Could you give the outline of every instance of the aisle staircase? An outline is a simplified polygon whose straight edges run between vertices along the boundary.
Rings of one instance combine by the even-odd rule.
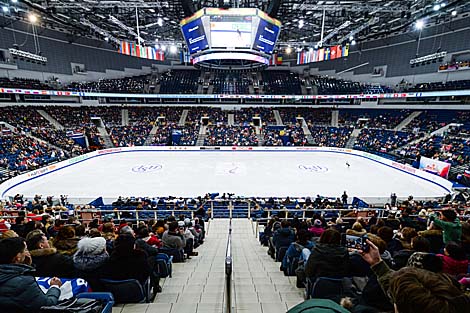
[[[196,146],[202,146],[204,145],[204,141],[206,137],[206,132],[207,126],[201,125],[198,135],[197,142],[196,141]]]
[[[273,113],[275,117],[276,123],[277,126],[281,126],[284,125],[281,117],[278,110],[273,110]]]
[[[189,111],[190,110],[186,109],[184,110],[183,110],[182,114],[178,122],[178,126],[184,126],[188,115]]]
[[[362,129],[363,128],[355,128],[352,132],[348,141],[346,144],[345,148],[349,149],[353,149],[355,143]]]
[[[224,312],[225,270],[225,256],[229,224],[229,219],[215,219],[210,221],[210,226],[205,226],[208,232],[204,244],[197,249],[199,255],[191,258],[184,263],[173,263],[173,276],[161,282],[162,292],[157,294],[153,303],[147,304],[136,304],[116,305],[113,309],[113,313],[219,313]],[[290,308],[303,301],[303,290],[295,287],[295,277],[287,277],[279,270],[280,262],[274,262],[267,253],[267,248],[260,245],[253,231],[253,226],[249,219],[232,219],[232,255],[233,259],[232,284],[234,298],[232,302],[233,313],[284,313]]]
[[[38,109],[37,112],[49,122],[55,128],[59,130],[64,130],[65,128],[64,126],[60,124],[60,123],[44,110],[40,109]]]
[[[122,119],[121,124],[123,126],[128,126],[130,125],[129,118],[128,109],[122,109],[121,112],[121,121]]]
[[[410,123],[422,113],[422,111],[414,111],[407,117],[397,125],[394,129],[396,131],[400,131],[410,124]]]

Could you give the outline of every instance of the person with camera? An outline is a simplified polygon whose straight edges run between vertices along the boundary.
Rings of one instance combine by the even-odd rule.
[[[464,309],[470,307],[470,298],[463,293],[460,288],[458,283],[449,276],[441,273],[436,273],[423,269],[412,267],[405,267],[397,271],[392,271],[388,266],[381,258],[379,250],[376,245],[369,240],[366,241],[369,247],[368,251],[359,251],[364,260],[370,265],[372,270],[377,277],[380,285],[386,295],[388,295],[395,308],[395,312],[406,313],[426,313],[430,312],[441,313],[451,313],[468,312]]]
[[[438,211],[439,217],[434,214],[430,215],[429,220],[435,225],[442,229],[443,233],[443,243],[446,244],[451,241],[459,243],[461,241],[462,231],[462,227],[459,219],[456,212],[450,209],[446,209],[439,212]]]
[[[49,306],[57,304],[61,293],[60,287],[63,285],[58,277],[53,277],[48,284],[51,286],[45,294],[37,283],[34,276],[36,270],[31,265],[31,258],[24,239],[20,237],[1,239],[0,244],[0,312],[5,313],[34,313],[38,312],[42,306]]]

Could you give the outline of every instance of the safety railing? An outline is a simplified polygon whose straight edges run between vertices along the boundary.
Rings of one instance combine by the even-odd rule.
[[[233,294],[232,285],[232,272],[233,268],[232,245],[232,221],[230,218],[229,225],[229,230],[226,250],[225,259],[225,282],[224,301],[225,313],[232,313],[232,292]]]

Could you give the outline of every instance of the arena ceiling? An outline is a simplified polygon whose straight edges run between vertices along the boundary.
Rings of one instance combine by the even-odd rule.
[[[444,22],[464,16],[470,11],[470,0],[362,0],[332,1],[300,0],[282,0],[276,17],[282,22],[283,26],[279,41],[283,45],[311,45],[320,41],[323,26],[324,44],[338,44],[348,42],[353,38],[358,42],[384,37],[409,30],[417,20],[423,19],[427,25]],[[178,22],[185,17],[181,0],[142,0],[120,1],[80,0],[0,0],[9,10],[3,14],[26,19],[29,12],[34,11],[40,16],[40,23],[48,27],[60,28],[78,35],[104,39],[116,43],[121,39],[137,41],[137,29],[136,12],[139,17],[139,33],[143,42],[153,45],[157,41],[170,43],[183,41]],[[271,0],[225,0],[232,7],[247,7],[268,10]],[[192,3],[196,10],[203,7],[219,7],[219,0],[194,0]]]

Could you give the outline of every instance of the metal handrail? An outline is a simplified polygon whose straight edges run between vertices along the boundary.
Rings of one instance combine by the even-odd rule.
[[[232,219],[229,219],[229,230],[226,250],[225,259],[225,294],[224,298],[225,302],[225,313],[232,313],[232,274],[233,268],[232,245]]]

